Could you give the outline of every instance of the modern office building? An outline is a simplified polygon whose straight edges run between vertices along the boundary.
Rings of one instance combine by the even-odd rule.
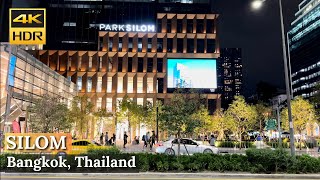
[[[0,84],[0,110],[1,124],[0,131],[4,130],[6,132],[12,132],[13,128],[13,124],[18,124],[21,132],[27,132],[27,121],[28,119],[25,112],[27,107],[36,99],[44,95],[58,96],[67,102],[74,97],[77,93],[76,85],[45,65],[27,52],[17,47],[3,43],[1,43],[0,56],[1,81]]]
[[[242,71],[242,56],[241,49],[239,48],[221,48],[220,52],[221,54],[219,62],[218,72],[220,81],[220,86],[219,88],[221,92],[222,96],[222,107],[226,109],[230,103],[231,103],[234,98],[234,96],[237,96],[242,95],[242,80],[243,76]]]
[[[221,107],[221,100],[220,95],[217,91],[217,74],[216,70],[219,56],[219,44],[217,40],[216,26],[218,15],[211,11],[211,5],[212,1],[208,0],[90,0],[50,0],[38,7],[47,8],[47,43],[41,51],[32,52],[39,60],[52,69],[77,84],[79,95],[87,95],[96,108],[104,108],[115,113],[118,101],[127,96],[139,104],[154,103],[158,100],[167,103],[178,84],[187,88],[191,85],[205,94],[207,108],[211,114],[217,109]],[[168,67],[169,62],[175,62],[180,60],[180,67],[185,66],[180,75],[179,83],[173,83],[173,68]],[[118,127],[117,137],[121,137],[125,128]],[[187,69],[196,76],[188,76]],[[203,73],[198,69],[204,69]],[[206,79],[211,81],[201,81]]]
[[[320,0],[303,0],[299,5],[299,10],[296,14],[296,19],[292,23],[292,29],[288,32],[291,58],[292,78],[293,96],[302,96],[306,98],[312,97],[316,92],[314,88],[316,84],[320,82],[320,27]]]
[[[187,68],[191,73],[196,73],[204,79],[212,79],[210,83],[204,83],[206,88],[197,87],[205,94],[207,101],[207,107],[211,114],[218,108],[220,108],[220,94],[216,93],[217,85],[216,65],[219,55],[219,47],[216,41],[217,36],[216,27],[217,14],[186,14],[158,13],[153,21],[149,25],[129,23],[130,26],[104,23],[98,25],[101,31],[98,34],[98,51],[64,50],[41,50],[37,52],[38,59],[53,70],[66,77],[78,85],[79,95],[87,95],[94,104],[96,109],[101,108],[105,108],[111,112],[115,112],[119,101],[126,96],[132,99],[139,104],[144,105],[148,101],[154,104],[158,100],[165,103],[171,99],[173,92],[177,86],[168,87],[169,79],[173,78],[173,69],[177,69],[172,67],[172,71],[168,72],[168,63],[174,61],[179,61],[179,68],[180,76],[187,78]],[[207,68],[211,69],[213,75],[202,73],[198,65],[203,63],[203,73]],[[118,138],[127,129],[124,125],[117,133]],[[192,66],[192,62],[196,64],[198,66]]]
[[[207,14],[211,13],[211,8],[212,0],[31,0],[6,0],[1,2],[0,10],[2,16],[1,20],[8,19],[9,8],[13,7],[16,8],[37,8],[35,7],[46,8],[47,14],[47,43],[43,49],[83,50],[98,50],[98,39],[99,31],[95,25],[100,23],[117,24],[151,24],[156,25],[155,19],[156,19],[158,13],[186,13],[197,14],[195,13]],[[3,32],[1,40],[7,43],[8,39],[8,23],[0,23],[5,26],[0,26],[0,32]],[[172,24],[168,21],[169,26]],[[191,22],[188,23],[190,26]],[[181,22],[179,22],[181,27]]]

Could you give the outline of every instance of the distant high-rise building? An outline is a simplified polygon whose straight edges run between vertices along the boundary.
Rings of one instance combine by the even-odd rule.
[[[221,55],[220,56],[218,71],[219,76],[218,79],[220,79],[220,89],[222,96],[222,106],[223,108],[227,108],[234,98],[234,96],[237,96],[242,94],[242,77],[243,79],[242,70],[242,56],[241,49],[239,48],[221,48],[220,51]]]
[[[299,10],[296,14],[296,19],[291,23],[292,27],[290,31],[288,32],[290,49],[291,60],[292,74],[292,80],[293,96],[301,96],[305,98],[311,97],[316,93],[315,86],[320,80],[320,0],[303,0],[299,5]]]

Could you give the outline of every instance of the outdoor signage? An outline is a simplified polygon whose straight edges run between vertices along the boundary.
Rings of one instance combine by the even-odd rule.
[[[42,44],[46,44],[46,9],[44,8],[10,8],[9,20],[10,44],[23,44],[28,45],[35,44],[37,45]]]
[[[127,24],[99,24],[99,30],[102,31],[109,31],[126,32],[155,32],[155,25],[149,25],[141,24],[143,25]]]

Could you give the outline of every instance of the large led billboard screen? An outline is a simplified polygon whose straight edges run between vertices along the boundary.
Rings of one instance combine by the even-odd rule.
[[[168,59],[167,67],[168,83],[168,88],[189,88],[210,89],[217,89],[217,76],[216,59]]]

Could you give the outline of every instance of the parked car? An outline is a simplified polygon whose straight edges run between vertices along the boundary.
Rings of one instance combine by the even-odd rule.
[[[80,139],[82,140],[74,140],[72,143],[72,149],[71,154],[76,155],[80,154],[85,153],[90,149],[107,149],[111,147],[109,146],[103,146],[100,144],[94,141],[85,139]]]
[[[194,140],[186,138],[182,138],[180,144],[180,154],[187,154],[191,155],[197,153],[211,153],[218,154],[219,152],[218,148],[214,147],[215,146],[204,145],[199,143]],[[178,151],[178,139],[170,139],[166,141],[156,144],[156,148],[155,152],[158,153],[163,153],[169,155],[176,155],[176,154]]]

